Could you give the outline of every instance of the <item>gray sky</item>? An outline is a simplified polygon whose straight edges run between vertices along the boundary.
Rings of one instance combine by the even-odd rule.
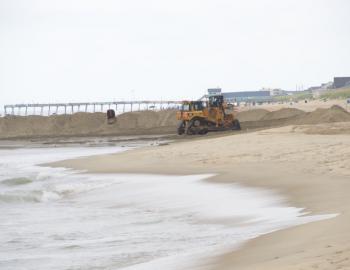
[[[344,0],[174,0],[59,0],[0,0],[0,103],[45,102],[139,99],[173,99],[196,98],[202,95],[207,88],[219,86],[228,91],[258,90],[262,87],[277,87],[294,90],[297,84],[307,87],[332,80],[333,76],[350,75],[350,46],[349,23],[350,1]]]

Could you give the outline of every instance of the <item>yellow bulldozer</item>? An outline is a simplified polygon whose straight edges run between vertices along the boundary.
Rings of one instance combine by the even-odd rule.
[[[180,135],[184,134],[191,135],[195,135],[199,134],[203,135],[209,132],[214,131],[237,130],[241,129],[239,120],[235,118],[234,113],[227,113],[228,106],[224,100],[223,95],[215,95],[209,96],[207,101],[198,100],[200,101],[183,101],[181,108],[176,114],[177,120],[179,120],[179,124],[176,132]]]

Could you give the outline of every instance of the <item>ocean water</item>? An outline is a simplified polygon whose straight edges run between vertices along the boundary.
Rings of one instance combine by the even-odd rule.
[[[130,270],[145,269],[194,269],[194,265],[202,258],[219,253],[226,249],[236,247],[247,240],[269,232],[295,225],[331,217],[334,215],[306,216],[302,209],[287,206],[282,197],[269,191],[243,187],[237,184],[217,184],[204,180],[211,175],[195,175],[179,176],[157,175],[115,174],[88,174],[63,168],[53,168],[38,166],[38,164],[76,157],[125,151],[127,147],[58,147],[47,148],[0,150],[0,270],[24,269],[28,270],[51,269],[126,269]]]

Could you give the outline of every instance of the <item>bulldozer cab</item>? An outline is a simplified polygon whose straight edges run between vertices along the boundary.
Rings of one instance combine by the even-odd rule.
[[[181,111],[185,112],[194,111],[201,111],[205,108],[205,104],[201,101],[193,101],[189,102],[184,102],[181,107]]]
[[[209,107],[222,107],[224,103],[224,99],[222,95],[213,95],[215,96],[210,96],[209,99]]]

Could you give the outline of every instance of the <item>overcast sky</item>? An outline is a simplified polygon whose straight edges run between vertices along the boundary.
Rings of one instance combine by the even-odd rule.
[[[272,87],[295,90],[296,85],[304,85],[304,88],[332,80],[333,76],[350,75],[350,38],[349,29],[350,1],[342,0],[150,0],[0,0],[0,104],[30,102],[101,101],[135,99],[171,99],[198,98],[209,88],[218,86],[228,91],[258,90],[263,87]]]

